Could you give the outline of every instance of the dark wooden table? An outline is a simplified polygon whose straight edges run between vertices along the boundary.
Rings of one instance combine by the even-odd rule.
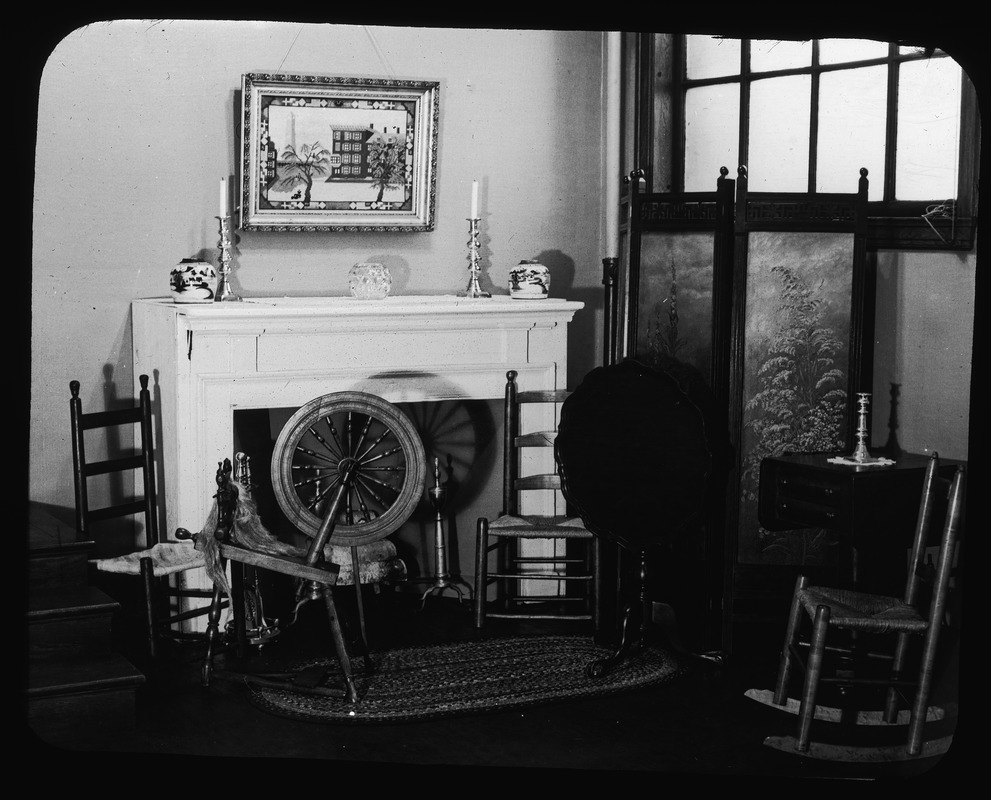
[[[835,532],[840,540],[848,546],[849,572],[852,581],[866,590],[900,594],[904,586],[907,564],[907,553],[915,527],[928,455],[901,454],[892,466],[853,466],[829,463],[827,459],[842,454],[832,453],[790,454],[764,459],[761,465],[758,507],[759,522],[768,530],[823,528]],[[941,471],[951,471],[960,461],[941,459]]]

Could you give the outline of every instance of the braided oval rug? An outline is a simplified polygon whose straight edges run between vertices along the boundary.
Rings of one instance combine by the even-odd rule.
[[[326,688],[312,685],[298,689],[272,686],[246,680],[249,701],[258,708],[274,714],[314,722],[337,723],[393,723],[524,707],[551,702],[594,697],[657,685],[686,674],[687,666],[663,650],[644,648],[613,666],[605,675],[594,679],[585,673],[588,662],[611,655],[611,650],[596,646],[590,637],[554,635],[505,638],[388,650],[372,654],[373,669],[366,675],[359,668],[363,659],[355,658],[359,702],[354,706],[337,694],[341,683],[336,660],[310,661],[296,665],[295,674],[313,674],[326,666]]]

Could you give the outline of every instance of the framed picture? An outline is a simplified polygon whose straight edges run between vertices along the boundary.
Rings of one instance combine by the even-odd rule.
[[[242,76],[242,112],[239,228],[250,231],[429,231],[434,229],[435,194],[439,114],[439,83],[413,80],[261,74],[250,73]]]

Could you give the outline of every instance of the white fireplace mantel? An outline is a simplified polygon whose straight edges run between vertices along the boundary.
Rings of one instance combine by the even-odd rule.
[[[507,369],[518,370],[520,389],[564,388],[567,378],[567,325],[584,303],[552,298],[519,301],[505,296],[477,299],[449,296],[396,296],[377,301],[340,297],[250,298],[237,303],[177,304],[166,298],[134,300],[132,304],[134,386],[140,374],[149,374],[160,432],[157,444],[160,455],[159,493],[165,504],[164,533],[171,537],[177,527],[199,530],[211,506],[217,463],[234,456],[233,411],[254,408],[296,408],[318,396],[335,391],[367,391],[395,403],[459,399],[502,399]]]

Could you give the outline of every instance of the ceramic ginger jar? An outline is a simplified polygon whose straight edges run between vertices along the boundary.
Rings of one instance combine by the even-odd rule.
[[[218,282],[218,275],[214,266],[210,263],[197,258],[185,258],[172,269],[170,276],[170,288],[173,301],[177,303],[206,303],[214,301]]]
[[[509,276],[510,297],[520,299],[542,299],[549,297],[550,275],[548,268],[537,260],[521,260],[518,265],[511,270]]]

